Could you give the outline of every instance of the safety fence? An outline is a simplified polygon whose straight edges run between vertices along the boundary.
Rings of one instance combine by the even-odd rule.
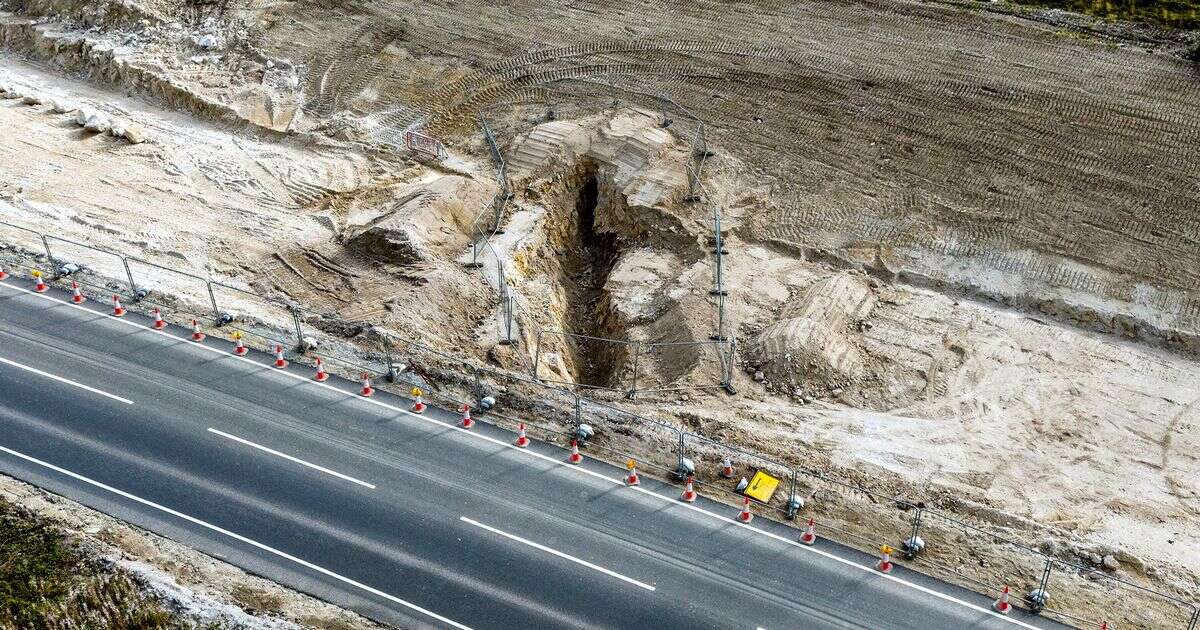
[[[597,459],[619,462],[635,458],[641,470],[680,480],[692,475],[698,492],[715,499],[740,503],[746,486],[760,470],[778,489],[754,501],[756,511],[813,525],[818,535],[863,550],[877,549],[880,544],[896,544],[915,568],[979,592],[997,596],[1006,585],[1014,588],[1028,608],[1081,627],[1096,627],[1103,618],[1136,627],[1198,628],[1200,606],[1103,571],[1064,561],[1058,554],[957,518],[940,506],[960,507],[948,501],[925,503],[812,470],[809,456],[782,448],[774,456],[703,435],[671,421],[652,418],[580,395],[577,391],[520,373],[490,367],[443,349],[450,343],[428,343],[381,327],[339,320],[223,282],[7,222],[0,224],[13,243],[0,250],[0,267],[11,273],[20,269],[54,283],[76,283],[101,299],[113,296],[135,309],[157,309],[167,320],[185,324],[202,319],[207,333],[219,337],[241,336],[246,345],[268,350],[280,347],[292,361],[306,362],[319,355],[328,371],[382,379],[378,386],[411,398],[415,387],[431,402],[452,409],[467,405],[496,426],[513,430],[522,424],[533,437],[565,447],[575,440]],[[353,344],[337,335],[352,335]]]
[[[564,379],[549,379],[552,383],[592,391],[603,390],[624,392],[630,399],[641,393],[661,393],[722,388],[733,394],[732,375],[736,345],[726,325],[726,298],[728,294],[724,284],[724,256],[729,253],[722,244],[721,207],[712,203],[714,272],[713,286],[708,293],[715,298],[714,331],[707,340],[679,340],[666,343],[646,343],[542,329],[537,334],[532,370],[535,380],[539,377],[542,336],[553,334],[569,340],[572,346],[604,346],[612,349],[612,353],[633,357],[632,369],[624,368],[616,380],[630,383],[592,383]],[[500,343],[507,345],[516,343],[514,336],[520,324],[520,303],[509,285],[503,260],[492,244],[492,239],[503,232],[507,204],[513,197],[506,164],[494,133],[481,112],[478,121],[495,167],[499,189],[488,208],[477,216],[472,228],[471,258],[467,267],[483,268],[490,263],[495,267],[495,279],[487,272],[485,278],[489,284],[495,283],[498,294],[497,326]],[[689,189],[685,200],[691,202],[708,201],[708,196],[702,181],[703,166],[710,153],[707,147],[703,121],[665,94],[646,94],[634,90],[635,94],[655,100],[662,108],[662,124],[665,128],[673,123],[668,110],[688,119],[695,125],[687,169]],[[649,383],[639,368],[638,358],[667,353],[700,355],[709,359],[709,364],[717,367],[711,384],[684,383],[682,377]],[[572,81],[616,87],[613,83],[584,79],[567,79]]]

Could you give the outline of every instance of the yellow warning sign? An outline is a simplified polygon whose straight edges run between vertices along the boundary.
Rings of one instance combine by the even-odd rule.
[[[417,387],[413,387],[411,391],[411,394],[415,397],[419,397],[423,395],[423,393],[421,389]]]
[[[754,474],[744,492],[745,495],[751,498],[764,503],[769,503],[781,480],[761,470]]]

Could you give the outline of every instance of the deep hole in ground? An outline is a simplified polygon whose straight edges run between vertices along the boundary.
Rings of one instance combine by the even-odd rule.
[[[564,286],[567,297],[567,308],[563,322],[565,331],[579,336],[568,340],[571,356],[572,376],[576,383],[589,386],[612,387],[619,385],[620,369],[628,354],[625,344],[586,338],[621,338],[624,334],[615,326],[610,293],[604,288],[619,254],[618,236],[614,233],[596,230],[596,213],[601,200],[601,184],[595,166],[589,166],[584,170],[572,217],[574,225],[573,242],[567,244],[563,261]]]

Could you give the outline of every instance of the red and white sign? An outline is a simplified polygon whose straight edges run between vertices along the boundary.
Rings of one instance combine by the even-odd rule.
[[[410,150],[415,152],[424,154],[435,159],[440,159],[442,155],[443,151],[441,143],[432,137],[415,131],[405,131],[404,138],[405,146]]]

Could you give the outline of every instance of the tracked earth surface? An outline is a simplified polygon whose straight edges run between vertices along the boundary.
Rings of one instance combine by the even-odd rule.
[[[180,313],[206,305],[203,282],[169,271],[180,269],[305,309],[305,324],[366,353],[371,326],[383,327],[503,370],[586,391],[588,396],[885,495],[920,500],[957,520],[931,523],[921,569],[976,589],[1030,588],[1041,568],[976,527],[1090,570],[1059,576],[1050,607],[1095,623],[1103,613],[1120,627],[1184,627],[1188,609],[1105,581],[1114,577],[1194,603],[1200,596],[1200,272],[1200,66],[1184,57],[1200,35],[995,2],[622,0],[516,3],[359,1],[0,0],[0,220],[144,258],[151,290],[177,299]],[[814,484],[801,488],[810,512],[838,527],[853,545],[898,544],[909,516],[902,510]],[[230,293],[239,318],[286,329],[291,315]],[[671,445],[632,429],[596,444],[669,454]],[[29,235],[0,226],[5,264],[39,253]],[[96,276],[122,280],[120,263],[57,243]],[[410,150],[414,130],[441,144],[438,156]],[[721,483],[708,463],[701,481]],[[718,295],[715,250],[723,253]]]

